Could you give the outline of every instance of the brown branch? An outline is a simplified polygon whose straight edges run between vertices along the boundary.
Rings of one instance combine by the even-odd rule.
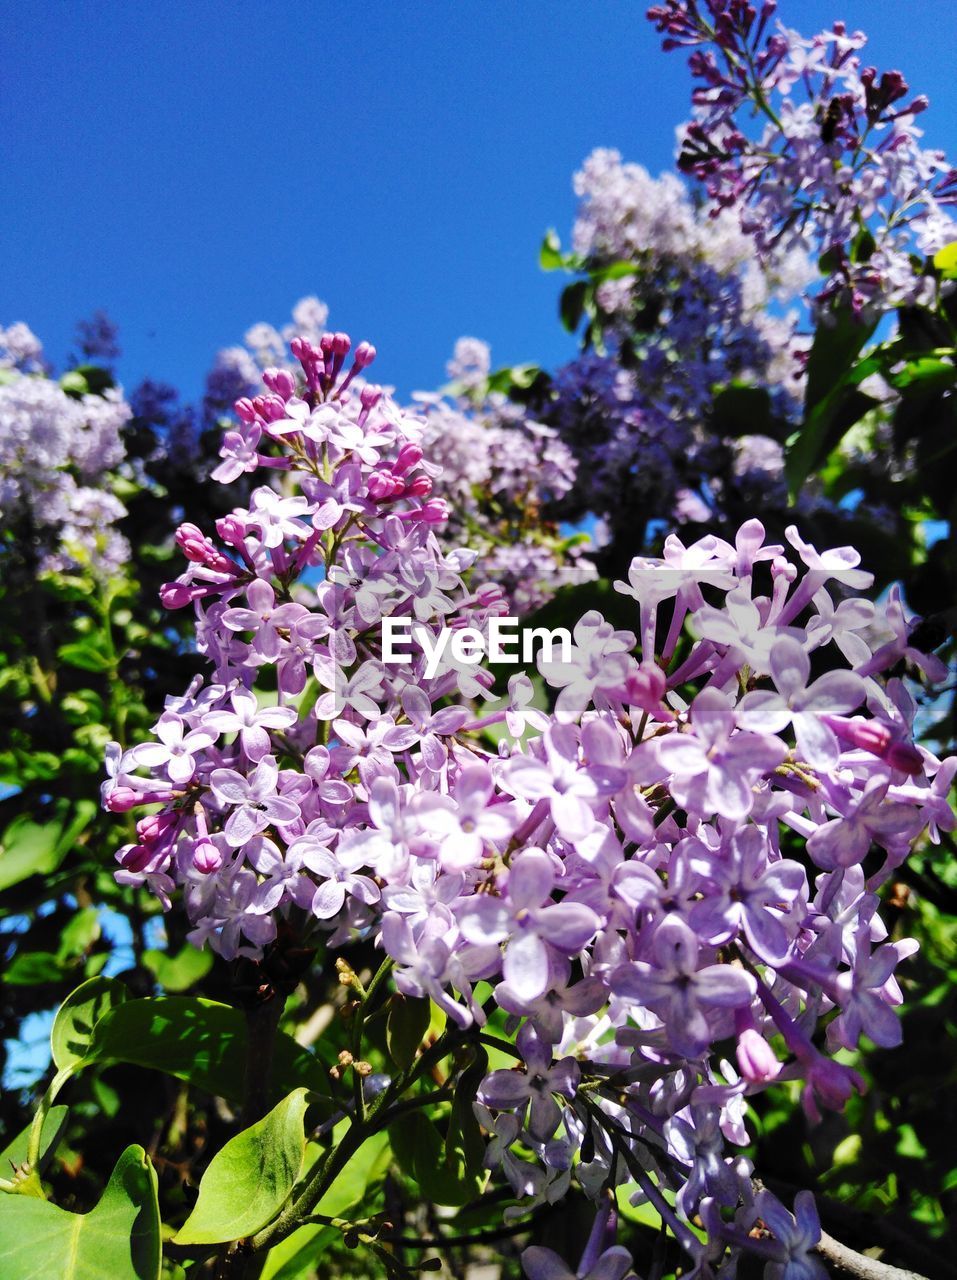
[[[857,1280],[928,1280],[928,1278],[916,1272],[899,1268],[857,1252],[822,1231],[821,1238],[816,1250],[826,1261],[836,1267],[840,1273],[853,1277]]]

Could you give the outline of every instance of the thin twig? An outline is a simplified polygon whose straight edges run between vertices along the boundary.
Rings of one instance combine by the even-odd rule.
[[[858,1280],[928,1280],[928,1278],[916,1272],[899,1268],[859,1253],[838,1241],[823,1231],[816,1249],[818,1253],[841,1272]]]

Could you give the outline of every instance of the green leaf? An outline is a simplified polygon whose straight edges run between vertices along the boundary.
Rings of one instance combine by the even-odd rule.
[[[942,390],[951,387],[957,379],[957,367],[952,362],[928,356],[909,361],[900,369],[888,376],[889,380],[896,389],[903,390],[911,386],[916,386],[922,391]]]
[[[316,1263],[328,1244],[341,1237],[341,1233],[332,1227],[309,1224],[300,1228],[269,1251],[259,1280],[313,1280],[316,1275]]]
[[[56,822],[38,823],[21,814],[9,824],[0,840],[0,890],[5,889],[35,874],[48,874],[56,869],[59,864],[57,852],[62,830]]]
[[[56,954],[44,951],[18,952],[3,972],[2,979],[6,985],[27,986],[59,982],[63,976],[63,964]]]
[[[101,933],[98,908],[91,906],[77,912],[62,931],[58,955],[63,960],[82,955],[97,941]]]
[[[74,369],[63,374],[60,380],[60,386],[67,394],[79,397],[88,393],[89,389],[86,379],[83,374]]]
[[[840,384],[876,328],[876,321],[865,323],[856,318],[848,307],[828,314],[825,322],[818,323],[808,360],[805,405],[806,412],[821,401]]]
[[[157,1181],[152,1166],[141,1146],[131,1146],[122,1154],[97,1206],[86,1215],[70,1213],[49,1202],[25,1196],[0,1195],[0,1272],[5,1280],[118,1280],[159,1280],[161,1269],[160,1221],[157,1200]]]
[[[801,430],[788,440],[785,457],[785,474],[792,498],[796,497],[808,476],[819,469],[847,432],[880,402],[857,389],[841,386],[812,411]]]
[[[461,1074],[455,1088],[445,1145],[445,1161],[457,1184],[464,1185],[478,1181],[484,1186],[483,1166],[486,1150],[486,1145],[474,1110],[473,1103],[479,1088],[488,1071],[489,1064],[488,1053],[479,1045],[473,1060]]]
[[[386,1034],[387,1050],[396,1066],[403,1069],[411,1065],[428,1030],[431,1018],[430,1002],[428,998],[412,998],[396,993],[392,998],[387,1019]]]
[[[90,1052],[94,1031],[101,1018],[127,1000],[128,992],[124,984],[114,979],[100,976],[85,981],[69,995],[57,1012],[51,1032],[51,1051],[54,1063],[59,1070],[74,1066],[85,1060]]]
[[[367,1202],[370,1187],[375,1187],[387,1171],[391,1157],[389,1135],[385,1131],[369,1136],[347,1163],[317,1205],[316,1212],[329,1217],[346,1216],[350,1210]],[[346,1128],[344,1124],[341,1130],[337,1125],[336,1138]]]
[[[453,1166],[448,1162],[445,1143],[434,1121],[421,1112],[401,1117],[388,1127],[395,1157],[403,1171],[417,1183],[424,1198],[436,1204],[457,1207],[464,1205],[481,1195],[489,1176],[484,1170],[474,1174],[468,1170],[457,1154]]]
[[[105,672],[111,667],[111,659],[98,648],[93,637],[82,641],[68,643],[59,647],[57,652],[59,660],[69,666],[93,672]]]
[[[175,993],[185,991],[207,974],[213,963],[212,952],[186,944],[177,955],[173,956],[167,952],[158,950],[148,950],[143,953],[142,962],[154,975],[158,983],[167,991]]]
[[[568,285],[562,292],[560,296],[559,311],[562,324],[568,332],[574,333],[577,329],[585,312],[586,301],[593,286],[589,281],[580,280]]]
[[[865,263],[870,260],[876,248],[876,242],[872,232],[864,225],[855,237],[851,245],[851,261],[856,264]]]
[[[540,249],[539,260],[540,266],[545,272],[563,268],[564,262],[560,240],[557,233],[554,229],[549,229],[544,238]]]
[[[246,1059],[247,1027],[243,1013],[232,1007],[202,998],[175,996],[129,1000],[106,1013],[97,1024],[84,1063],[122,1062],[162,1071],[235,1103],[242,1100],[244,1083],[241,1065]],[[277,1035],[273,1068],[273,1094],[279,1098],[299,1086],[327,1095],[328,1079],[320,1061],[283,1032]]]
[[[39,1153],[36,1168],[38,1173],[42,1173],[56,1149],[65,1127],[69,1112],[69,1107],[58,1105],[50,1108],[44,1118],[41,1132]],[[27,1161],[29,1137],[33,1124],[26,1126],[0,1153],[0,1170],[5,1178],[9,1175],[11,1166],[21,1166]]]
[[[58,868],[75,843],[76,839],[92,820],[96,812],[96,805],[93,801],[82,800],[73,805],[64,800],[57,803],[53,816],[43,822],[35,822],[24,814],[17,817],[7,826],[0,841],[0,890],[4,890],[36,874],[48,875]]]
[[[945,246],[934,255],[933,262],[934,266],[944,279],[957,279],[957,240]]]
[[[231,1139],[215,1156],[202,1177],[198,1199],[188,1219],[174,1238],[174,1243],[184,1245],[223,1243],[248,1236],[263,1228],[275,1218],[288,1198],[300,1173],[306,1148],[304,1121],[307,1105],[305,1088],[297,1088],[261,1120]]]

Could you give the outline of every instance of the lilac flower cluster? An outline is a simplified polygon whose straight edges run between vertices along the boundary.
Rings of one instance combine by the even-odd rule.
[[[465,541],[477,554],[476,571],[502,586],[514,614],[526,615],[552,597],[557,587],[591,579],[596,572],[578,547],[567,548],[549,516],[576,485],[576,461],[556,428],[538,422],[501,392],[487,390],[491,361],[488,344],[474,338],[461,338],[446,368],[452,382],[443,395],[419,393],[415,399],[426,421],[423,444],[431,461],[442,469],[436,482],[450,507],[448,538]]]
[[[16,369],[26,372],[42,372],[44,368],[43,350],[42,343],[24,322],[16,322],[4,329],[0,326],[0,369]]]
[[[671,535],[660,558],[636,558],[618,590],[634,602],[635,632],[617,630],[594,610],[578,621],[567,661],[543,654],[539,671],[557,695],[550,715],[532,707],[530,678],[516,672],[504,707],[484,701],[492,677],[446,653],[431,678],[419,651],[403,666],[382,662],[382,619],[413,616],[426,629],[486,627],[503,608],[502,590],[468,580],[475,553],[436,536],[450,518],[422,444],[429,427],[361,377],[375,351],[338,333],[291,342],[302,372],[267,370],[265,393],[236,403],[238,425],[225,436],[219,480],[267,469],[249,504],[216,522],[216,539],[189,523],[176,534],[188,567],[162,591],[167,607],[195,606],[197,644],[211,671],[168,702],[150,742],[110,751],[103,803],[116,813],[154,806],[117,856],[121,883],[147,886],[168,906],[179,889],[195,941],[228,956],[260,956],[283,922],[302,940],[321,932],[332,948],[371,938],[392,959],[397,990],[430,998],[461,1028],[486,1022],[489,990],[515,1036],[517,1068],[491,1071],[479,1091],[478,1111],[489,1137],[487,1159],[525,1207],[561,1198],[573,1178],[598,1201],[618,1185],[654,1206],[692,1257],[696,1277],[714,1276],[745,1248],[767,1259],[768,1275],[814,1275],[814,1205],[799,1197],[796,1220],[767,1192],[754,1193],[749,1161],[726,1150],[746,1143],[745,1098],[779,1080],[801,1080],[806,1113],[841,1107],[861,1079],[832,1055],[866,1037],[887,1048],[899,1042],[897,965],[916,944],[887,938],[877,896],[923,831],[932,842],[955,822],[947,801],[957,759],[940,760],[913,742],[914,704],[900,673],[907,666],[937,680],[942,663],[916,649],[898,596],[882,609],[855,595],[872,582],[852,548],[818,551],[790,527],[788,545],[769,545],[757,519],[742,525],[733,544],[712,535],[687,546]],[[579,1274],[623,1276],[628,1260],[608,1240]],[[531,1280],[567,1274],[549,1250],[530,1250],[524,1261]],[[698,1216],[707,1228],[704,1244],[687,1224]],[[505,728],[497,748],[484,734],[494,724]]]
[[[798,332],[799,309],[771,308],[772,303],[793,303],[811,275],[806,254],[799,249],[779,255],[773,263],[759,263],[733,212],[712,219],[695,207],[683,182],[672,174],[653,179],[641,165],[623,162],[618,152],[600,148],[591,154],[573,181],[580,203],[573,236],[574,253],[588,271],[615,271],[595,289],[603,351],[589,350],[556,373],[550,404],[539,410],[570,448],[578,465],[578,483],[566,512],[576,517],[584,506],[614,526],[638,509],[646,520],[707,522],[712,510],[728,506],[726,471],[734,488],[744,471],[730,458],[738,445],[719,439],[708,425],[716,389],[737,382],[772,388],[773,407],[781,420],[797,417],[807,338]],[[760,442],[759,483],[781,488],[781,446],[766,436]]]
[[[42,375],[8,370],[0,375],[0,530],[15,531],[37,560],[37,569],[67,571],[80,567],[102,575],[114,572],[128,559],[128,545],[114,526],[127,513],[110,486],[110,475],[126,456],[121,433],[131,414],[119,391],[108,390],[103,396],[83,395],[80,399],[67,394],[58,383]],[[41,348],[16,335],[17,347],[10,347],[10,333],[26,326],[13,326],[6,331],[7,351],[17,351],[19,363],[32,364],[41,359]]]
[[[703,181],[714,213],[732,209],[765,260],[797,246],[826,259],[829,276],[817,300],[847,299],[855,310],[874,312],[923,299],[931,282],[914,267],[912,253],[931,254],[957,237],[957,225],[946,211],[957,199],[957,174],[940,152],[922,148],[915,118],[929,106],[925,96],[912,97],[902,73],[861,65],[866,35],[840,24],[809,39],[781,25],[771,28],[774,0],[755,5],[738,0],[668,0],[649,9],[648,16],[665,36],[664,48],[691,48],[689,64],[696,82],[693,119],[681,132],[680,168]],[[764,125],[749,135],[747,118],[756,113]]]
[[[578,547],[569,547],[546,513],[572,489],[576,471],[574,458],[555,428],[535,421],[500,392],[484,393],[491,367],[489,345],[476,338],[461,338],[446,368],[452,383],[441,393],[417,392],[412,413],[425,419],[420,440],[451,516],[443,530],[451,541],[466,540],[484,577],[502,586],[513,612],[527,614],[553,596],[557,587],[593,577],[595,572]],[[236,398],[253,396],[265,369],[281,370],[294,376],[299,365],[289,345],[297,336],[315,345],[320,342],[329,308],[315,297],[306,297],[294,306],[292,323],[279,330],[261,321],[246,332],[243,346],[221,350],[208,377],[203,411],[206,422],[219,420]]]

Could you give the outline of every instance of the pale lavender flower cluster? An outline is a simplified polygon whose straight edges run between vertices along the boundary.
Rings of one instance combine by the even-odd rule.
[[[67,571],[80,566],[107,575],[128,560],[129,546],[114,526],[127,512],[110,487],[110,473],[121,464],[126,453],[121,433],[131,414],[119,391],[109,390],[103,396],[85,395],[80,398],[68,395],[58,383],[41,375],[10,372],[0,380],[0,528],[15,529],[36,558],[38,569]]]
[[[449,503],[450,518],[443,531],[452,541],[466,540],[475,556],[476,572],[502,586],[515,613],[527,614],[553,596],[558,586],[593,578],[594,570],[578,548],[563,550],[564,539],[545,513],[572,490],[576,475],[575,459],[555,428],[534,421],[502,393],[484,393],[491,366],[489,346],[478,338],[459,338],[446,370],[452,382],[444,393],[417,392],[412,412],[425,420],[420,442],[427,454],[442,497]],[[279,330],[261,321],[245,333],[245,345],[220,351],[207,380],[204,414],[207,422],[220,420],[235,399],[252,396],[266,368],[295,375],[300,366],[289,346],[296,335],[315,346],[321,339],[329,308],[316,298],[303,298],[293,309],[293,323]],[[343,407],[345,412],[356,412],[356,396]],[[361,375],[354,390],[362,390]]]
[[[914,267],[911,254],[929,255],[957,237],[957,225],[946,210],[957,200],[957,173],[940,152],[924,148],[915,119],[929,104],[924,96],[911,97],[902,73],[862,65],[866,35],[840,24],[809,39],[770,20],[777,6],[770,0],[758,6],[736,0],[669,0],[648,10],[648,16],[665,35],[664,48],[693,48],[689,63],[696,82],[693,119],[682,131],[679,167],[703,181],[714,213],[733,210],[765,261],[795,246],[826,259],[828,278],[817,300],[846,299],[856,311],[874,312],[924,299],[931,282]],[[764,123],[752,135],[746,120],[753,113]]]
[[[573,1179],[598,1202],[617,1184],[653,1205],[691,1256],[696,1277],[724,1275],[744,1248],[766,1259],[768,1276],[813,1275],[818,1226],[812,1203],[799,1196],[795,1219],[767,1192],[754,1193],[749,1162],[732,1150],[746,1142],[745,1098],[779,1079],[801,1080],[807,1114],[842,1106],[861,1079],[832,1055],[865,1037],[886,1048],[899,1043],[897,965],[916,945],[888,939],[877,896],[918,838],[955,825],[948,799],[957,759],[940,760],[913,742],[914,704],[899,672],[906,666],[940,679],[942,663],[916,649],[898,596],[881,608],[854,594],[871,584],[852,548],[818,551],[789,528],[788,547],[767,544],[759,521],[744,523],[733,544],[712,535],[687,546],[672,535],[661,558],[636,558],[617,590],[634,602],[635,631],[617,630],[594,610],[578,621],[568,654],[542,653],[538,669],[557,697],[550,715],[534,708],[529,676],[516,671],[504,706],[485,701],[492,677],[448,650],[428,676],[422,635],[405,665],[383,662],[382,619],[414,618],[433,645],[443,627],[485,634],[503,605],[501,590],[465,581],[475,553],[436,538],[450,511],[431,494],[434,468],[421,446],[429,427],[359,377],[375,352],[338,333],[292,343],[302,381],[279,369],[265,372],[266,393],[238,403],[217,476],[225,482],[263,468],[279,485],[254,488],[249,506],[217,521],[215,539],[189,523],[176,534],[189,566],[162,594],[168,607],[195,606],[197,643],[211,671],[166,705],[153,741],[110,753],[103,801],[113,812],[157,805],[118,854],[120,882],[148,886],[168,906],[179,889],[195,941],[228,956],[259,956],[277,936],[278,921],[302,939],[320,931],[332,948],[371,938],[392,959],[398,991],[431,998],[459,1028],[486,1021],[485,982],[516,1034],[516,1068],[491,1071],[478,1093],[478,1113],[488,1134],[487,1160],[525,1208],[562,1197]],[[601,1232],[577,1274],[621,1278],[628,1258]],[[569,1273],[549,1250],[529,1250],[524,1263],[533,1280]],[[700,1217],[708,1234],[703,1244],[688,1224]],[[504,727],[496,747],[483,730]]]
[[[422,443],[431,461],[442,469],[435,483],[450,507],[448,538],[465,540],[477,556],[475,571],[501,585],[514,613],[526,615],[552,597],[557,587],[594,578],[595,571],[578,547],[563,549],[563,540],[549,516],[576,485],[576,460],[556,428],[536,421],[523,409],[500,392],[486,390],[491,364],[489,345],[473,337],[459,339],[446,369],[452,381],[444,396],[419,392],[415,399],[426,423]]]
[[[782,420],[797,416],[806,340],[797,330],[799,312],[768,309],[771,302],[793,301],[810,277],[807,256],[799,250],[779,255],[774,263],[761,264],[731,211],[713,220],[695,207],[683,182],[672,174],[653,179],[641,165],[623,162],[619,152],[599,148],[589,156],[574,182],[580,204],[573,236],[574,250],[589,271],[613,268],[622,272],[598,285],[596,295],[605,354],[590,350],[558,372],[546,416],[571,448],[580,472],[572,503],[601,515],[613,527],[639,510],[643,520],[706,521],[711,507],[723,507],[716,462],[726,465],[730,447],[718,450],[714,431],[707,427],[716,389],[737,382],[772,388],[773,407]],[[781,473],[780,450],[765,479],[772,484]]]
[[[43,350],[42,343],[24,322],[15,322],[5,329],[0,326],[0,369],[18,369],[24,372],[42,372],[44,368]]]

